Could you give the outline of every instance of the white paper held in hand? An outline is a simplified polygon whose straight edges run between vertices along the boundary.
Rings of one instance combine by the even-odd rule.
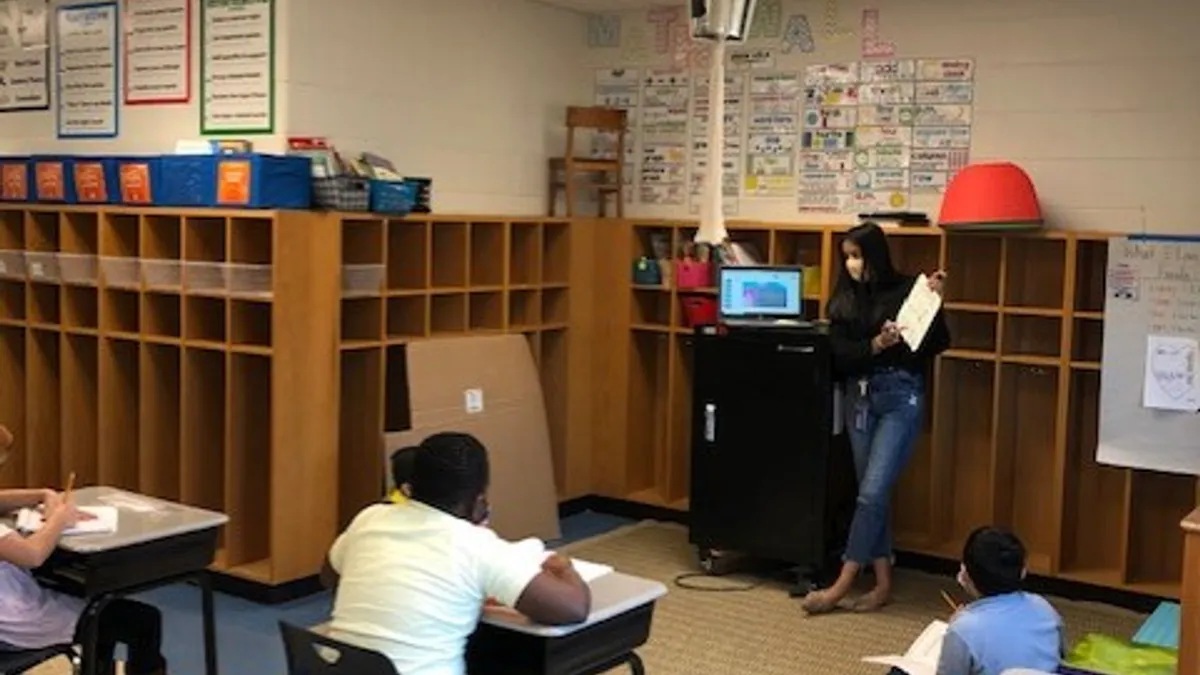
[[[941,621],[932,621],[914,641],[904,655],[873,656],[862,658],[864,662],[891,666],[899,669],[910,675],[936,675],[937,667],[944,638],[948,628],[948,623]]]
[[[922,273],[917,279],[896,316],[895,323],[899,326],[902,338],[912,351],[916,351],[922,343],[941,307],[943,297],[930,288],[929,278]]]

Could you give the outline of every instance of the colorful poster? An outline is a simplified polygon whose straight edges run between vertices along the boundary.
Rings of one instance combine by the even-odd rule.
[[[128,105],[174,103],[187,103],[191,97],[191,13],[189,0],[123,0],[125,41],[124,102]]]
[[[896,59],[810,66],[805,73],[805,108],[797,191],[800,211],[839,213],[933,209],[953,175],[968,162],[971,134],[974,62],[969,59]]]
[[[201,0],[201,134],[243,134],[272,133],[275,125],[274,0]]]
[[[724,143],[721,172],[722,202],[725,215],[732,216],[738,214],[741,189],[746,78],[744,73],[726,73],[725,82],[724,123]],[[709,157],[708,122],[711,110],[710,81],[709,76],[698,76],[693,78],[691,134],[691,160],[689,176],[689,212],[694,215],[699,213],[705,196],[705,183],[707,178]]]
[[[56,68],[58,77],[57,104],[57,137],[62,138],[110,138],[118,135],[118,8],[115,2],[58,7],[56,23]]]
[[[594,103],[599,106],[625,110],[627,114],[627,126],[625,140],[625,159],[622,173],[623,177],[623,198],[626,204],[633,202],[637,154],[637,140],[634,132],[638,127],[639,109],[641,89],[641,70],[619,68],[617,69],[603,69],[596,71],[594,83]],[[614,158],[617,146],[617,136],[611,133],[598,133],[593,135],[590,155],[596,158]]]
[[[685,203],[686,198],[687,145],[682,142],[672,142],[656,143],[643,142],[642,149],[640,180],[640,201],[644,204],[676,205]]]
[[[49,54],[48,39],[49,13],[47,0],[0,0],[0,112],[48,109],[50,104],[49,81]]]
[[[751,75],[749,83],[749,117],[747,125],[747,146],[744,189],[748,197],[787,197],[792,193],[796,174],[797,143],[801,127],[799,101],[804,89],[804,79],[797,73],[761,73]]]

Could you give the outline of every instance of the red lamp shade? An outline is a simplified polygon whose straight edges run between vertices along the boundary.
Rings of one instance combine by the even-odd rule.
[[[979,231],[1011,231],[1040,229],[1044,223],[1035,188],[1031,180],[1024,170],[1012,163],[1002,162],[969,165],[956,174],[948,186],[944,195],[938,220],[939,226],[949,229]]]

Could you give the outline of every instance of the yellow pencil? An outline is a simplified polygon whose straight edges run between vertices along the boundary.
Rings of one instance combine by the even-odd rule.
[[[67,484],[65,491],[65,497],[69,500],[74,487],[76,476],[75,472],[70,472]]]
[[[944,591],[940,591],[942,597],[947,604],[953,612],[959,611],[960,607],[948,593]]]

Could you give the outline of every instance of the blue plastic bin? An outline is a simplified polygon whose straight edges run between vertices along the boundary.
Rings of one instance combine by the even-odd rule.
[[[68,156],[46,155],[36,155],[31,157],[34,193],[33,201],[41,203],[63,203],[72,204],[76,203],[73,166],[75,158]]]
[[[76,204],[107,204],[118,203],[120,194],[116,160],[110,157],[96,157],[76,156],[73,161],[72,173]]]
[[[0,157],[0,202],[27,202],[32,200],[33,192],[33,179],[31,165],[28,157],[6,156],[8,157]]]
[[[309,209],[312,204],[311,159],[301,156],[280,156],[260,154],[196,155],[163,155],[160,164],[161,191],[157,195],[162,205],[182,207],[217,207],[271,209]]]
[[[418,197],[418,184],[407,181],[370,180],[370,210],[376,213],[403,216],[412,212]]]
[[[161,191],[161,158],[157,156],[126,156],[113,158],[116,168],[118,188],[116,197],[118,204],[139,206],[149,206],[159,204],[158,195]]]

